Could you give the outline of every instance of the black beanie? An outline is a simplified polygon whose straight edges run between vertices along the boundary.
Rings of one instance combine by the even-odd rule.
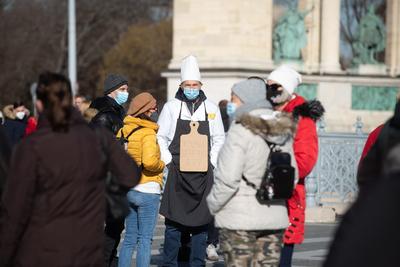
[[[107,95],[120,87],[124,85],[128,85],[128,81],[127,80],[124,76],[116,74],[109,74],[105,80],[104,83],[104,95]]]

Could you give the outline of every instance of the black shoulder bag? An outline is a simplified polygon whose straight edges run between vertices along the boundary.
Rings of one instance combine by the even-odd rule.
[[[267,164],[267,168],[259,187],[254,184],[250,182],[243,176],[243,180],[245,181],[247,185],[252,187],[257,190],[256,197],[260,203],[264,203],[276,200],[285,200],[289,199],[292,195],[294,189],[295,169],[291,165],[291,157],[289,153],[283,152],[282,153],[281,149],[274,144],[267,142],[270,149],[270,153],[268,157]]]
[[[101,146],[102,158],[101,162],[106,169],[106,175],[105,179],[106,187],[106,191],[105,193],[108,211],[114,219],[118,220],[123,219],[129,214],[130,210],[129,206],[129,202],[126,195],[128,190],[123,186],[121,186],[112,174],[108,171],[109,157],[108,149],[105,138],[102,134],[98,126],[93,126],[92,128],[96,134]]]

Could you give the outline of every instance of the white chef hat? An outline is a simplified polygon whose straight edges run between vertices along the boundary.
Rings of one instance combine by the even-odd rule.
[[[189,80],[200,81],[201,83],[201,77],[199,68],[197,60],[195,56],[191,55],[185,57],[182,61],[181,68],[181,82],[187,81]]]
[[[302,81],[302,76],[296,71],[290,67],[286,65],[282,65],[279,67],[271,72],[267,79],[270,80],[274,81],[282,85],[282,86],[289,94],[293,94],[293,93],[295,89]]]

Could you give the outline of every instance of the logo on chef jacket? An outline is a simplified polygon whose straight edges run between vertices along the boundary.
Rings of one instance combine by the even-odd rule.
[[[208,113],[208,119],[213,120],[215,119],[216,115],[216,113]]]

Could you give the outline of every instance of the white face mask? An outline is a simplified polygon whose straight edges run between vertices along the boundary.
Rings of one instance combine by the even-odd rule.
[[[21,120],[25,117],[25,112],[21,111],[16,113],[16,117]]]

